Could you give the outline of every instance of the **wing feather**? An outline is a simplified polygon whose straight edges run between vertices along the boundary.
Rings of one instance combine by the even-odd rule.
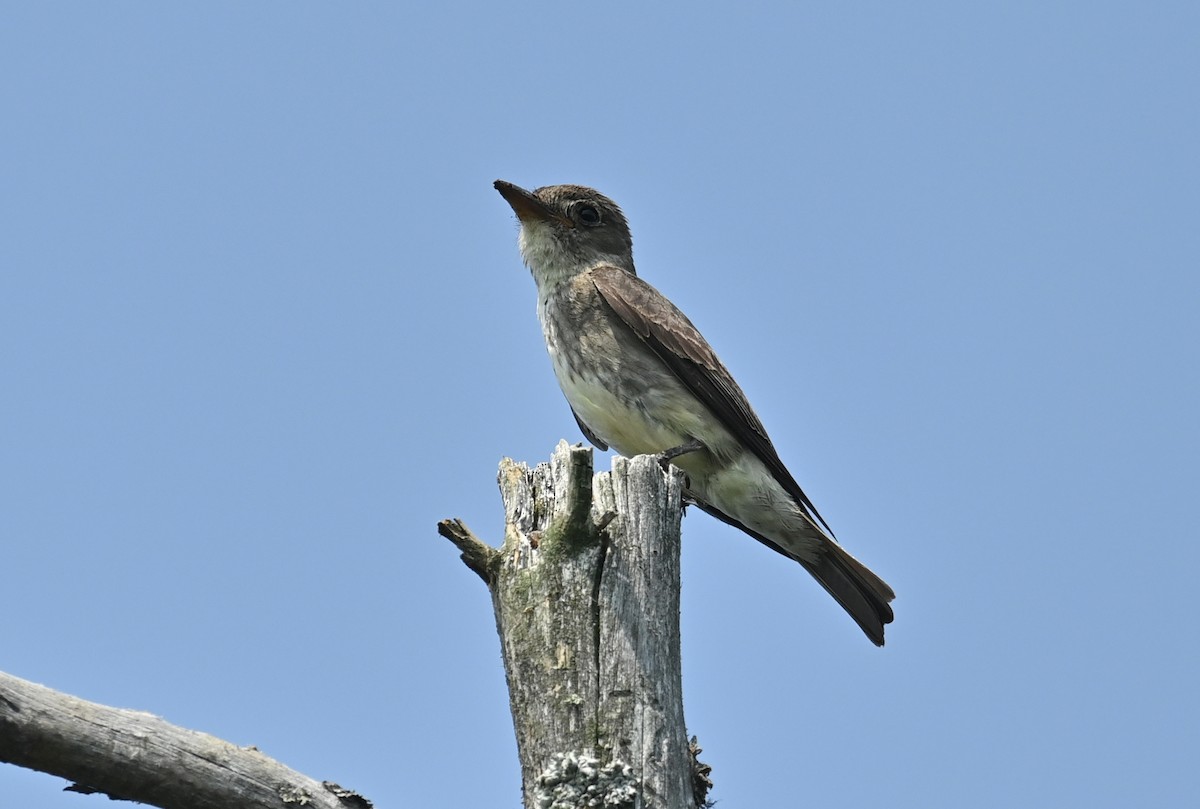
[[[775,479],[806,511],[813,522],[819,522],[832,537],[832,531],[780,459],[762,424],[741,389],[704,338],[687,317],[664,296],[640,278],[614,266],[601,266],[590,271],[589,275],[598,293],[615,314],[665,362],[675,374],[739,441],[749,448],[767,468]]]

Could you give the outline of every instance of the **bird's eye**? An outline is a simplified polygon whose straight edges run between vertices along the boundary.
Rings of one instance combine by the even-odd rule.
[[[583,224],[590,226],[595,226],[601,224],[601,215],[597,208],[588,204],[579,206],[577,212],[579,219]]]

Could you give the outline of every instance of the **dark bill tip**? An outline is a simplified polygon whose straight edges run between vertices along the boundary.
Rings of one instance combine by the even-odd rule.
[[[493,186],[510,205],[519,219],[523,222],[535,220],[556,222],[569,226],[573,226],[573,222],[559,213],[551,209],[531,192],[516,185],[503,180],[496,180]]]

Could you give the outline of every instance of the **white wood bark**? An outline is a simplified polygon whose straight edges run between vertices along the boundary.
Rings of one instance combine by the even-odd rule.
[[[103,793],[114,799],[136,801],[168,809],[296,809],[371,809],[370,800],[330,782],[320,782],[290,769],[251,747],[240,747],[208,735],[175,726],[151,714],[99,705],[0,672],[0,760],[65,778],[75,783],[67,789],[83,793]]]
[[[462,550],[464,561],[489,583],[510,693],[527,809],[585,806],[624,806],[651,809],[692,809],[704,799],[692,787],[697,778],[694,751],[690,751],[683,718],[679,634],[679,566],[682,472],[664,473],[656,457],[614,458],[612,472],[592,476],[592,450],[560,442],[550,462],[533,468],[505,459],[498,474],[506,512],[505,543],[497,552],[475,538],[459,521],[444,521],[438,529]]]

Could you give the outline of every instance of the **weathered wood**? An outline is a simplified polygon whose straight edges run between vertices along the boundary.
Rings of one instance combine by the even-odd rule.
[[[103,793],[114,799],[137,801],[168,809],[293,809],[299,805],[313,809],[370,809],[370,800],[330,782],[320,782],[290,769],[253,748],[242,748],[208,735],[175,726],[151,714],[99,705],[0,672],[0,760],[65,778],[75,783],[66,789],[86,793]]]
[[[506,514],[505,541],[494,557],[482,552],[462,523],[444,522],[442,532],[464,550],[464,561],[484,578],[491,591],[509,689],[527,809],[589,805],[662,809],[694,809],[694,769],[683,719],[679,639],[679,554],[682,472],[664,473],[656,457],[614,458],[612,472],[592,476],[592,450],[559,442],[550,463],[530,468],[507,459],[501,463],[499,479]]]
[[[690,807],[695,805],[691,789],[691,769],[682,700],[680,633],[680,546],[683,473],[674,470],[667,478],[655,457],[639,456],[631,461],[616,457],[611,474],[597,476],[599,511],[614,510],[619,515],[609,530],[611,539],[601,575],[600,598],[600,744],[625,761],[640,762],[645,806]]]

